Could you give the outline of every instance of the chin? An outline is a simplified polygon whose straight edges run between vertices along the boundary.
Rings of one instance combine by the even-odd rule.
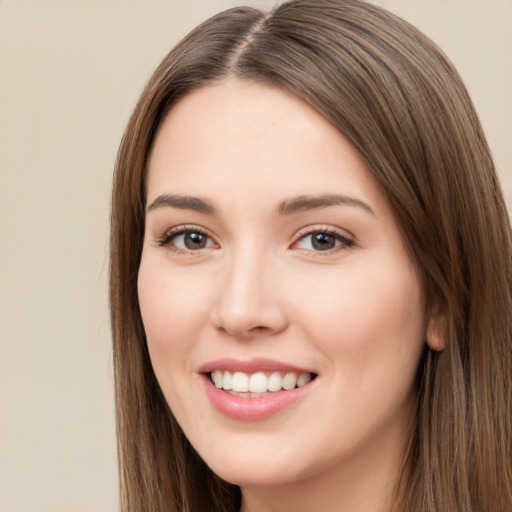
[[[235,446],[227,447],[222,445],[213,453],[208,450],[197,450],[200,455],[211,470],[222,479],[231,484],[242,486],[263,486],[288,484],[305,477],[304,473],[308,468],[303,468],[297,460],[297,455],[293,456],[288,451],[280,450],[279,456],[276,458],[276,450],[261,450],[261,441],[254,444],[255,448],[245,450]]]
[[[284,485],[293,483],[302,479],[300,474],[287,472],[285,468],[277,468],[272,465],[258,463],[260,464],[249,463],[245,464],[238,462],[230,467],[211,467],[215,474],[227,482],[242,487],[260,487]]]

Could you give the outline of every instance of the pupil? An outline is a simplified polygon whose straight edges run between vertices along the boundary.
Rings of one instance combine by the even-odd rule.
[[[204,247],[206,242],[206,237],[200,233],[196,233],[192,232],[185,235],[185,240],[184,238],[185,246],[189,249],[196,249]]]
[[[320,250],[327,250],[335,247],[335,239],[330,235],[323,233],[318,233],[313,236],[312,244],[315,249]]]

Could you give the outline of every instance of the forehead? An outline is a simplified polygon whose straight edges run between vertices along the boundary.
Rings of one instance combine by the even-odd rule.
[[[149,161],[148,190],[148,201],[162,192],[184,194],[194,188],[194,195],[209,195],[226,189],[237,194],[265,197],[275,195],[276,202],[280,197],[304,194],[347,193],[366,196],[378,209],[385,198],[361,159],[343,135],[315,110],[295,95],[276,87],[231,79],[226,81],[204,87],[189,94],[173,107],[160,126]]]

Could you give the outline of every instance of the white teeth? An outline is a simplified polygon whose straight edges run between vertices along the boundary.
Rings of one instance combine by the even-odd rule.
[[[301,387],[311,381],[311,375],[307,373],[303,373],[305,374],[300,374],[297,379],[297,387]]]
[[[222,386],[224,390],[231,390],[233,389],[232,380],[232,375],[230,372],[226,371],[227,372],[224,372],[223,380],[223,384]]]
[[[247,374],[243,372],[232,372],[216,370],[211,373],[211,379],[215,386],[239,395],[240,396],[259,396],[268,392],[277,392],[283,390],[291,390],[297,387],[302,387],[311,381],[313,377],[310,373],[304,373],[298,374],[291,372],[284,374],[277,372],[267,374],[263,372],[257,372],[253,374]]]
[[[222,388],[223,382],[223,373],[220,371],[215,371],[212,373],[213,381],[214,383],[217,388]]]
[[[233,391],[238,392],[249,392],[249,377],[247,374],[240,372],[235,372],[232,377],[232,387]]]
[[[278,372],[274,372],[269,376],[267,384],[268,388],[268,391],[273,392],[281,391],[280,390],[282,386],[282,377],[280,373]]]
[[[258,393],[262,393],[267,391],[267,379],[266,375],[262,372],[258,372],[250,376],[249,383],[249,391]]]
[[[294,389],[297,383],[297,375],[293,373],[287,373],[284,378],[283,381],[282,386],[285,390],[289,390]]]

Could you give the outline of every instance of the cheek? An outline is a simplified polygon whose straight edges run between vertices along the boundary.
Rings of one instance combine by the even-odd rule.
[[[143,256],[138,277],[138,296],[152,367],[167,402],[177,418],[187,417],[185,412],[193,402],[189,395],[187,387],[190,374],[195,375],[192,356],[197,349],[206,317],[206,312],[204,307],[205,297],[200,296],[206,291],[178,272],[171,272],[166,264]]]
[[[342,271],[334,268],[332,273],[323,277],[313,276],[296,291],[297,300],[295,308],[304,328],[308,331],[308,335],[330,358],[333,364],[344,365],[346,374],[362,376],[367,369],[387,371],[399,365],[415,368],[423,346],[424,328],[424,305],[422,288],[416,273],[406,259],[399,265],[394,258],[387,263],[385,259],[377,265],[372,262],[347,268]]]
[[[138,281],[138,291],[139,303],[150,354],[156,371],[161,364],[171,365],[174,358],[186,349],[191,350],[199,337],[198,333],[205,324],[206,311],[204,307],[205,300],[201,295],[207,293],[205,289],[185,278],[179,272],[167,270],[165,264],[143,259],[139,270]],[[186,346],[178,341],[184,339],[188,340]]]

